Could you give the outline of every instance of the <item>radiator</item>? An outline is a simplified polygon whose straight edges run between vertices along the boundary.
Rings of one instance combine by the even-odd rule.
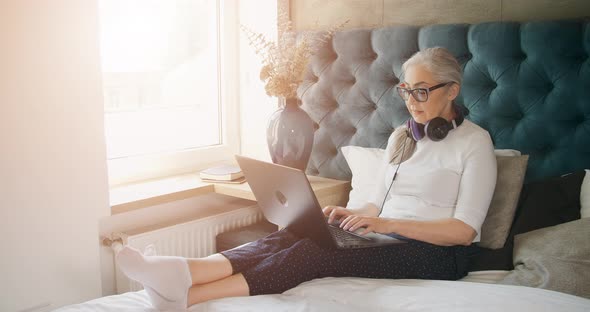
[[[232,230],[241,227],[250,225],[262,220],[262,215],[257,207],[257,205],[203,218],[184,223],[162,228],[156,230],[133,234],[119,233],[123,243],[143,251],[145,247],[151,244],[155,246],[158,255],[177,256],[196,258],[210,255],[216,252],[216,246],[215,239],[217,234]],[[117,268],[115,268],[117,293],[119,294],[130,291],[135,291],[143,289],[141,284],[129,279]]]

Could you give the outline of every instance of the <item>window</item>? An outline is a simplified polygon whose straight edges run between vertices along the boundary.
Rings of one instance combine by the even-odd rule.
[[[105,111],[104,119],[110,184],[187,172],[230,157],[237,152],[239,139],[237,133],[237,98],[231,91],[236,90],[235,75],[236,61],[235,48],[237,19],[235,11],[228,3],[234,1],[194,0],[99,0],[100,39]]]

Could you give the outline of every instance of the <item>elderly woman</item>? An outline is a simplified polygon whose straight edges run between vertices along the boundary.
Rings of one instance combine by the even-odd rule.
[[[154,306],[161,309],[183,309],[194,304],[217,298],[279,293],[315,278],[328,277],[406,278],[456,280],[466,275],[466,254],[472,243],[479,241],[479,233],[493,194],[496,178],[496,162],[490,137],[487,132],[463,117],[464,111],[453,103],[459,93],[462,79],[460,66],[455,58],[444,48],[431,48],[416,53],[403,64],[404,79],[397,89],[412,117],[407,123],[396,129],[389,139],[384,162],[385,169],[375,173],[380,185],[368,203],[356,209],[332,206],[323,208],[329,222],[337,221],[344,230],[385,233],[405,239],[407,243],[378,247],[346,250],[321,248],[309,239],[295,236],[286,228],[250,244],[204,258],[196,259],[150,256],[128,247],[120,251],[116,258],[121,269],[130,278],[143,284]]]

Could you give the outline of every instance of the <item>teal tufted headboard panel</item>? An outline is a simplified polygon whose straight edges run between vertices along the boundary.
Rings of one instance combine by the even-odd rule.
[[[298,91],[303,107],[318,124],[312,154],[307,171],[311,174],[340,179],[350,179],[351,173],[339,148],[348,145],[384,148],[393,129],[410,117],[403,102],[396,94],[394,86],[399,82],[402,63],[418,50],[435,46],[444,46],[457,57],[464,69],[464,81],[458,102],[471,110],[468,118],[489,131],[497,149],[516,149],[530,156],[526,180],[528,181],[590,167],[590,26],[587,20],[567,20],[560,21],[520,23],[502,22],[475,24],[432,25],[423,27],[397,26],[374,29],[361,29],[338,32],[330,43],[312,58],[304,81]]]

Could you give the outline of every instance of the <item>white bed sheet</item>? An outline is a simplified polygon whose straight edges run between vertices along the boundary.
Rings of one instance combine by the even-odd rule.
[[[508,271],[483,271],[472,273],[461,281],[440,281],[407,279],[401,280],[354,278],[326,278],[313,280],[302,284],[282,294],[247,297],[226,298],[192,306],[187,311],[194,312],[217,311],[362,311],[500,311],[504,312],[517,311],[541,312],[546,311],[590,311],[590,300],[562,293],[541,289],[517,286],[493,284],[505,275]],[[61,312],[86,311],[104,312],[109,311],[156,311],[150,304],[144,290],[100,298],[83,303],[64,307],[55,311]]]

